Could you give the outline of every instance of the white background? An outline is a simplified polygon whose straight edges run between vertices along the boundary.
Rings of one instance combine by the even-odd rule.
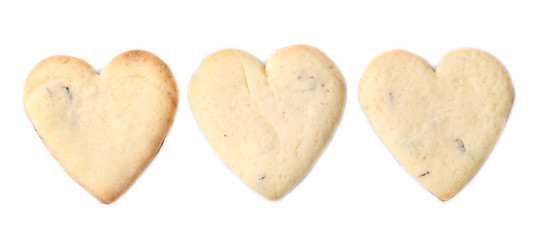
[[[405,1],[373,1],[366,3],[335,1],[191,1],[168,3],[156,1],[119,3],[93,0],[81,3],[46,1],[1,1],[0,6],[0,69],[2,74],[0,92],[1,120],[0,129],[0,239],[338,239],[537,239],[537,158],[535,153],[537,112],[536,104],[537,7],[514,1],[446,1],[442,3]],[[251,190],[226,168],[211,148],[196,123],[187,99],[188,82],[206,55],[223,48],[240,48],[252,54],[264,62],[276,49],[293,44],[308,44],[320,48],[334,61],[346,80],[347,102],[342,121],[332,141],[307,177],[283,199],[274,202],[266,200]],[[168,64],[176,77],[180,94],[176,119],[160,152],[134,185],[117,201],[109,206],[101,204],[70,178],[43,145],[24,112],[22,97],[24,82],[31,69],[40,61],[52,55],[68,55],[83,58],[99,70],[116,55],[131,49],[145,49],[153,52]],[[456,196],[448,202],[441,202],[404,171],[378,137],[365,117],[358,100],[358,83],[368,62],[381,53],[394,49],[404,49],[419,55],[434,65],[450,50],[461,47],[479,48],[496,56],[506,67],[514,83],[515,101],[505,129],[492,153],[474,179]]]

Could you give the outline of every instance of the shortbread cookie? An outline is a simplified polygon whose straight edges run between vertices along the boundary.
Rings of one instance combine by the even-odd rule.
[[[331,138],[341,118],[344,106],[346,93],[344,81],[340,73],[328,57],[318,49],[308,46],[292,46],[279,50],[268,60],[265,69],[260,61],[246,52],[230,49],[216,52],[206,58],[191,81],[189,92],[190,103],[199,125],[212,146],[226,165],[250,187],[268,199],[275,200],[280,198],[293,188],[309,171]]]
[[[503,129],[513,101],[513,88],[508,74],[499,61],[485,52],[473,49],[458,49],[449,53],[442,59],[435,72],[422,58],[405,51],[397,50],[384,53],[372,61],[366,69],[359,87],[360,102],[373,127],[394,156],[409,173],[442,201],[449,200],[462,189],[478,170],[491,152]]]
[[[24,88],[24,103],[27,114],[46,147],[72,178],[103,203],[111,203],[128,189],[157,153],[173,121],[178,100],[178,94],[175,80],[168,66],[156,56],[146,51],[133,50],[123,53],[111,61],[99,74],[87,63],[80,59],[64,56],[55,56],[47,59],[38,64],[29,75]]]

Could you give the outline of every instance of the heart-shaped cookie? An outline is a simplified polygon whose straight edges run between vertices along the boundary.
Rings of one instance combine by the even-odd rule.
[[[267,61],[265,69],[259,60],[247,53],[239,50],[223,50],[212,54],[205,59],[190,83],[189,98],[191,106],[200,127],[214,149],[227,166],[250,187],[265,197],[272,200],[279,199],[298,183],[308,172],[331,138],[340,120],[344,106],[346,93],[344,81],[340,73],[328,57],[318,49],[308,46],[299,45],[280,49]]]
[[[111,203],[128,189],[157,153],[173,121],[178,100],[177,87],[173,76],[167,65],[157,57],[149,52],[134,50],[123,53],[112,60],[99,74],[87,63],[80,59],[64,56],[55,56],[47,59],[38,64],[29,75],[24,88],[24,103],[26,112],[46,147],[72,178],[103,203]]]
[[[400,50],[390,51],[379,56],[370,63],[365,71],[359,87],[360,102],[371,124],[394,156],[406,170],[424,186],[442,201],[447,201],[462,189],[478,170],[486,159],[496,143],[503,129],[510,110],[513,98],[513,89],[508,73],[497,59],[483,51],[472,49],[459,49],[446,54],[435,71],[421,58],[408,52]]]

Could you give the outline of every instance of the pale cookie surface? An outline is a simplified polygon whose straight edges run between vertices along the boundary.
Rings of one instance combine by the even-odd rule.
[[[268,61],[265,68],[259,60],[247,53],[239,50],[223,50],[212,54],[205,59],[190,83],[189,96],[191,106],[200,127],[214,149],[227,166],[251,188],[268,199],[279,199],[294,187],[309,171],[331,138],[340,120],[344,106],[346,93],[344,81],[340,73],[328,57],[318,49],[307,46],[292,46],[278,50]]]
[[[46,147],[73,179],[103,203],[111,203],[127,190],[153,158],[159,149],[173,121],[178,99],[177,87],[173,76],[167,65],[154,55],[144,51],[134,50],[123,53],[111,61],[99,74],[86,62],[76,58],[64,56],[55,56],[47,59],[38,64],[29,75],[24,88],[24,103],[26,112]]]
[[[408,172],[430,191],[443,201],[449,200],[462,189],[478,170],[486,159],[496,143],[505,125],[513,100],[513,88],[508,74],[499,61],[485,52],[473,49],[457,49],[444,56],[435,71],[421,58],[408,52],[400,50],[390,51],[379,56],[370,63],[365,71],[359,87],[360,102],[368,118],[375,130],[394,156]]]

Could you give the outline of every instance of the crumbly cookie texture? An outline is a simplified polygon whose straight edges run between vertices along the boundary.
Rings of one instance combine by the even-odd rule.
[[[411,53],[400,50],[390,51],[379,56],[370,63],[365,71],[359,87],[360,101],[365,113],[375,130],[394,156],[409,173],[442,201],[447,201],[460,191],[475,174],[489,155],[504,128],[513,100],[513,88],[508,73],[497,59],[485,52],[473,49],[457,49],[444,56],[435,71],[421,58]]]
[[[121,54],[112,60],[99,74],[87,63],[81,59],[65,56],[56,56],[46,59],[37,65],[29,75],[24,88],[24,105],[27,114],[46,147],[72,178],[103,203],[111,203],[128,189],[157,153],[173,121],[178,101],[178,92],[174,77],[166,64],[153,54],[145,51],[133,50]]]
[[[189,96],[190,104],[200,127],[214,149],[227,166],[251,188],[266,198],[273,200],[279,199],[294,187],[309,171],[331,138],[341,118],[345,103],[346,91],[343,77],[331,61],[322,51],[309,46],[297,45],[278,50],[267,62],[265,67],[253,56],[243,51],[231,49],[216,52],[205,59],[190,83]]]

